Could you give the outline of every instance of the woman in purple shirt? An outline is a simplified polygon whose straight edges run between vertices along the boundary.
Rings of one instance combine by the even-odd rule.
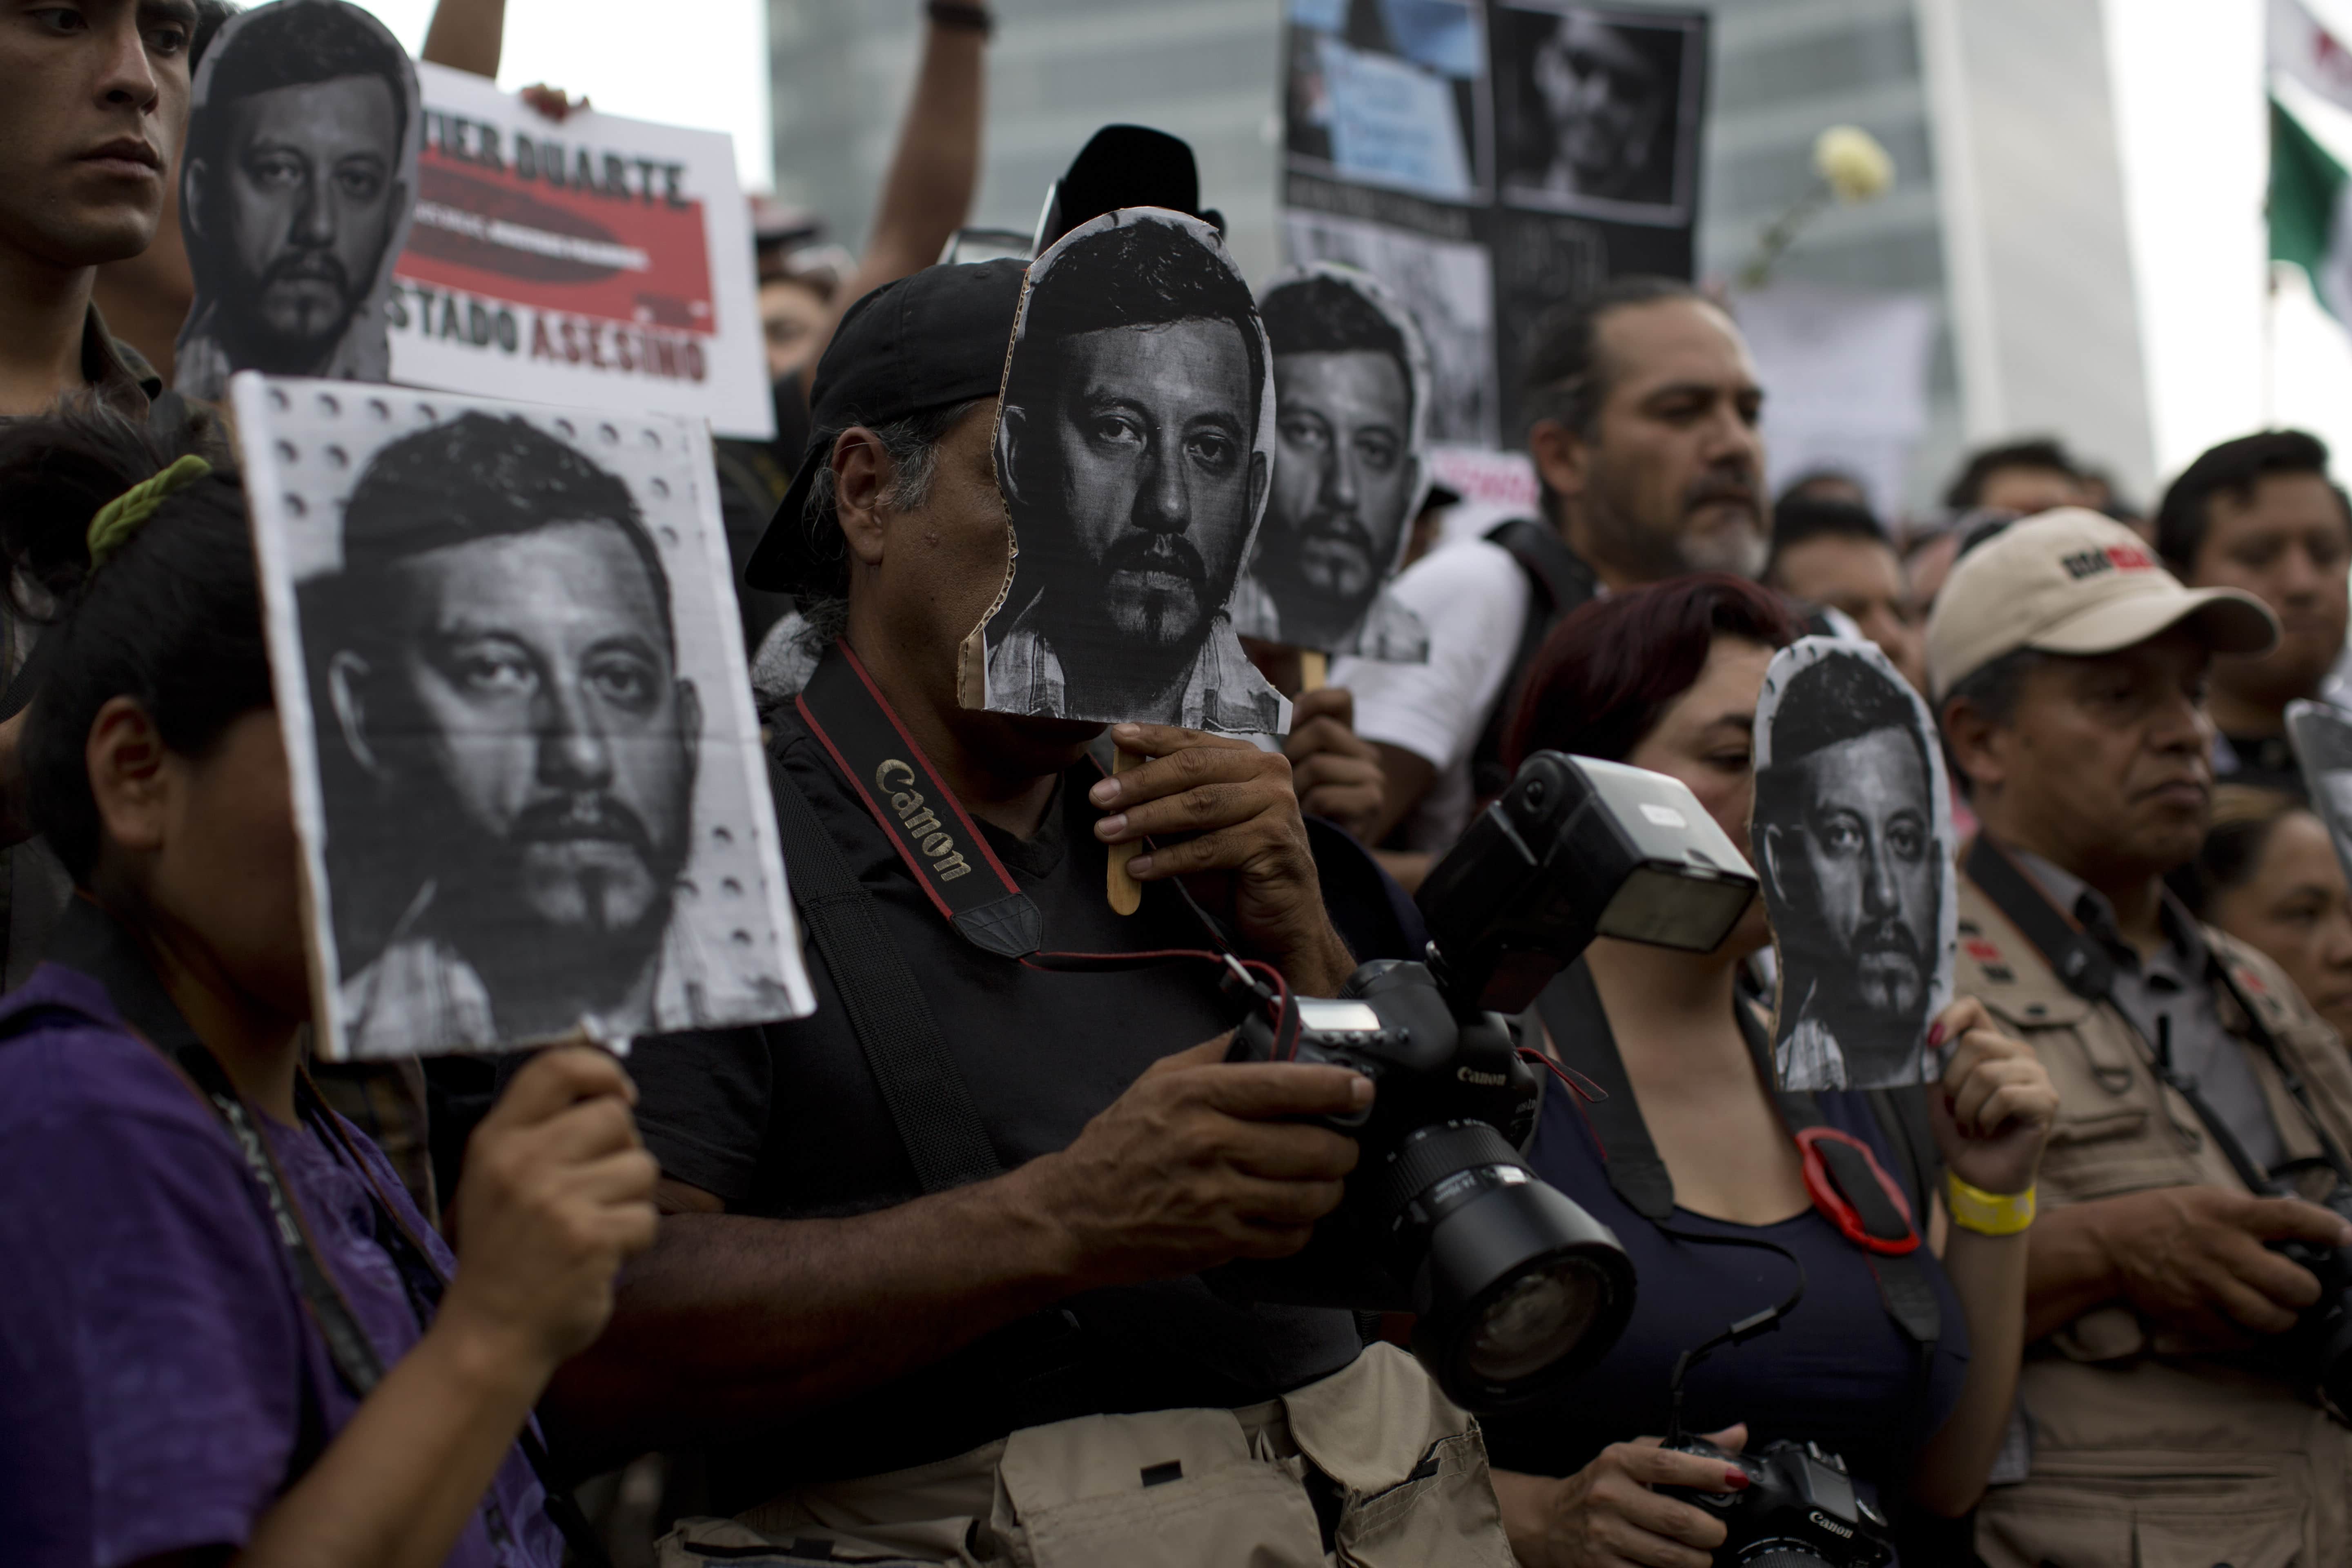
[[[612,1059],[583,1048],[551,1051],[523,1069],[476,1135],[454,1210],[461,1256],[453,1259],[366,1137],[325,1110],[300,1074],[300,1027],[311,1014],[294,828],[242,493],[233,479],[164,465],[134,431],[79,417],[0,426],[0,549],[59,606],[39,646],[39,688],[17,742],[29,817],[74,879],[77,892],[41,969],[0,1005],[0,1550],[10,1564],[103,1568],[132,1563],[555,1568],[563,1546],[519,1439],[549,1375],[603,1329],[619,1262],[653,1239],[655,1166],[635,1140],[627,1079]]]

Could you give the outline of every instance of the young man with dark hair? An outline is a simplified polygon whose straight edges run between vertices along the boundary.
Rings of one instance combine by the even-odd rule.
[[[415,191],[415,129],[409,121],[418,94],[414,67],[381,22],[343,0],[305,0],[264,7],[228,25],[206,64],[182,177],[182,198],[197,296],[178,346],[174,384],[192,395],[217,399],[237,370],[378,382],[389,379],[390,351],[382,298]]]
[[[2264,651],[2276,626],[2257,600],[2231,589],[2184,589],[2124,525],[2070,508],[2021,521],[1960,556],[1929,623],[1928,662],[1947,743],[1983,827],[1961,865],[1957,988],[2035,1048],[2062,1097],[2030,1222],[2025,1363],[2018,1404],[2032,1431],[2023,1481],[1992,1488],[1979,1509],[1977,1549],[1993,1568],[2110,1560],[2107,1542],[2194,1542],[2201,1558],[2344,1564],[2352,1533],[2346,1485],[2352,1438],[2314,1395],[2318,1346],[2284,1338],[2321,1296],[2320,1283],[2277,1244],[2352,1245],[2352,1226],[2325,1206],[2352,1145],[2352,1069],[2340,1043],[2271,961],[2190,917],[2165,892],[2163,875],[2197,855],[2210,811],[2210,727],[2201,702],[2211,658]]]
[[[2040,437],[1985,447],[1971,454],[1943,496],[1945,505],[1955,512],[1993,509],[2028,515],[2063,506],[2090,505],[2093,489],[2082,468],[2057,439]]]
[[[2274,430],[2226,441],[2201,454],[2168,488],[2158,510],[2156,543],[2168,566],[2190,585],[2235,587],[2263,600],[2281,622],[2277,647],[2261,657],[2217,660],[2212,672],[2208,709],[2217,729],[2216,771],[2236,781],[2304,795],[2303,778],[2285,734],[2284,708],[2294,700],[2346,701],[2334,675],[2345,655],[2347,620],[2347,565],[2352,565],[2352,510],[2328,473],[2329,452],[2321,440],[2297,430]]]
[[[1744,342],[1730,317],[1685,281],[1631,276],[1609,282],[1578,303],[1554,310],[1536,328],[1527,364],[1529,449],[1541,484],[1543,519],[1509,521],[1473,544],[1433,552],[1399,579],[1393,593],[1430,627],[1431,660],[1419,667],[1343,660],[1330,678],[1355,691],[1357,731],[1380,744],[1387,777],[1387,831],[1403,823],[1408,848],[1442,851],[1460,834],[1478,800],[1502,787],[1501,735],[1523,670],[1551,625],[1595,594],[1713,569],[1752,577],[1763,567],[1769,536],[1758,420],[1763,395]]]
[[[1841,500],[1783,499],[1775,509],[1772,541],[1762,582],[1807,605],[1833,609],[1850,617],[1866,638],[1877,646],[1913,685],[1924,694],[1923,637],[1899,558],[1876,518],[1864,507]]]
[[[1339,1199],[1355,1145],[1314,1120],[1370,1102],[1368,1082],[1330,1067],[1228,1064],[1221,965],[1183,956],[1214,943],[1203,910],[1298,994],[1330,995],[1354,964],[1329,922],[1285,760],[1244,742],[1154,725],[1121,726],[1118,743],[1150,761],[1108,778],[1087,756],[1102,726],[977,710],[959,701],[959,647],[997,595],[1008,542],[991,429],[1024,269],[1002,261],[931,268],[878,289],[845,316],[816,374],[814,443],[751,572],[755,585],[838,599],[832,640],[796,701],[772,710],[774,799],[790,874],[811,930],[812,1016],[758,1029],[650,1040],[633,1058],[640,1127],[666,1173],[662,1238],[623,1284],[615,1325],[568,1373],[559,1402],[622,1453],[674,1442],[707,1445],[716,1512],[758,1509],[740,1524],[696,1527],[714,1548],[799,1543],[795,1556],[1011,1565],[1066,1546],[1082,1562],[1318,1562],[1335,1538],[1364,1563],[1510,1566],[1474,1426],[1407,1357],[1361,1342],[1348,1312],[1233,1300],[1199,1276],[1229,1259],[1292,1254]],[[1122,917],[1105,900],[1108,845],[1144,839],[1141,908]]]
[[[109,336],[90,300],[97,267],[145,250],[164,208],[164,184],[187,129],[190,49],[199,17],[194,0],[92,0],[68,8],[12,5],[0,14],[0,417],[38,415],[63,398],[88,395],[131,419],[144,420],[162,388],[146,364]]]

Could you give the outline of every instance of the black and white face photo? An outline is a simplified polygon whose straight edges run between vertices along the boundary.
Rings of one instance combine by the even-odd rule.
[[[1227,609],[1265,507],[1272,468],[1272,369],[1255,303],[1213,227],[1173,213],[1131,208],[1082,225],[1034,262],[1010,355],[996,437],[997,469],[1012,521],[1013,565],[1004,595],[986,623],[986,707],[1001,711],[1101,721],[1150,721],[1236,733],[1280,731],[1286,706],[1244,657]]]
[[[2299,700],[2289,703],[2286,712],[2287,730],[2310,800],[2325,824],[2348,877],[2352,875],[2352,716],[2326,703]]]
[[[318,393],[327,383],[243,381],[238,389],[272,437],[273,475],[255,504],[272,503],[283,532],[299,660],[310,695],[302,748],[315,761],[344,1052],[371,1057],[551,1038],[582,1028],[608,1039],[789,1014],[803,981],[772,943],[788,927],[772,830],[755,820],[748,691],[723,658],[740,630],[707,620],[724,588],[695,576],[709,550],[698,515],[694,437],[678,420],[615,424],[406,394]]]
[[[1671,19],[1643,20],[1639,13],[1586,7],[1529,5],[1496,7],[1497,61],[1512,61],[1498,82],[1497,138],[1503,149],[1503,182],[1507,199],[1534,205],[1638,221],[1668,221],[1690,206],[1692,149],[1688,133],[1696,126],[1696,74],[1686,56],[1692,33]]]
[[[175,381],[182,392],[216,401],[236,370],[383,382],[390,374],[384,295],[404,237],[416,186],[419,100],[415,68],[390,33],[370,14],[341,0],[277,0],[234,17],[222,30],[198,71],[183,175],[182,224],[197,293],[179,342]]]
[[[1923,1080],[1927,1025],[1949,998],[1957,913],[1951,820],[1940,752],[1925,705],[1874,646],[1811,637],[1777,656],[1768,673],[1757,721],[1757,778],[1751,837],[1780,969],[1774,1043],[1781,1083],[1790,1089],[1870,1088]]]
[[[1474,242],[1438,239],[1349,217],[1293,208],[1282,214],[1286,253],[1306,268],[1329,262],[1374,276],[1417,329],[1428,362],[1429,389],[1421,418],[1427,442],[1494,447],[1499,441],[1494,328],[1494,271],[1486,247]]]
[[[1328,264],[1280,277],[1262,296],[1260,309],[1273,353],[1276,445],[1271,499],[1234,612],[1241,634],[1289,647],[1406,662],[1426,659],[1428,635],[1416,616],[1384,595],[1429,483],[1423,434],[1430,379],[1417,326],[1369,275]]]

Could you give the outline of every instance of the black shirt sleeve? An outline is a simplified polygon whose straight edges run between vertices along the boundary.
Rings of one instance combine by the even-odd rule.
[[[770,1121],[772,1084],[770,1052],[763,1030],[771,1026],[676,1034],[641,1039],[633,1048],[627,1067],[641,1093],[635,1116],[644,1142],[661,1165],[664,1175],[711,1193],[733,1208],[748,1204],[754,1193]]]

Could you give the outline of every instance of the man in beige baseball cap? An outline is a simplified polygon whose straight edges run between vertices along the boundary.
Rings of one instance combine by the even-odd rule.
[[[2352,1437],[2310,1398],[2320,1366],[2286,1336],[2321,1293],[2314,1274],[2270,1248],[2277,1241],[2352,1245],[2352,1226],[2319,1204],[2352,1137],[2352,1060],[2273,963],[2196,921],[2165,891],[2163,877],[2199,850],[2210,809],[2212,730],[2201,702],[2213,656],[2263,652],[2278,635],[2268,610],[2236,590],[2183,588],[2126,528],[2071,507],[2023,520],[1960,557],[1927,627],[1927,666],[1944,736],[1982,827],[1963,858],[1955,987],[2036,1048],[2062,1096],[2035,1194],[1951,1191],[1952,1246],[2012,1248],[2027,1306],[2020,1419],[2032,1435],[2023,1477],[1992,1488],[1979,1509],[1977,1550],[1993,1568],[2113,1561],[2157,1544],[2197,1561],[2352,1564]]]
[[[2097,512],[2064,507],[2019,521],[1969,552],[1949,574],[1927,632],[1931,688],[1939,702],[1959,683],[2001,657],[2021,649],[2064,655],[2100,655],[2132,647],[2187,621],[2209,654],[2263,653],[2277,639],[2277,626],[2267,608],[2248,594],[2224,589],[2188,590],[2161,567],[2136,532]]]

